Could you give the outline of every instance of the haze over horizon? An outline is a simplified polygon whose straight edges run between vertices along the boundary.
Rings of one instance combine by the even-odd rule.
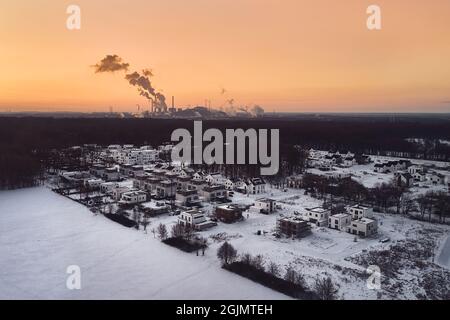
[[[261,105],[268,112],[446,112],[450,112],[450,2],[446,0],[423,1],[417,0],[347,0],[344,5],[333,0],[282,0],[244,0],[235,2],[222,0],[164,0],[59,1],[55,0],[4,0],[0,5],[0,111],[54,111],[108,112],[111,105],[115,111],[136,111],[136,105],[148,109],[148,101],[136,94],[136,89],[124,82],[122,74],[96,74],[91,67],[107,54],[117,54],[130,64],[130,70],[152,69],[154,87],[168,97],[175,96],[177,107],[203,105],[206,98],[214,108],[224,107],[227,100],[234,99],[236,105]],[[369,31],[366,27],[366,9],[373,3],[382,8],[382,31]],[[81,7],[81,30],[71,31],[66,28],[66,9],[72,3]]]

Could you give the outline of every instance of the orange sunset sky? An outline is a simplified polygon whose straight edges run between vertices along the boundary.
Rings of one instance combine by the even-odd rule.
[[[130,70],[153,69],[153,85],[169,98],[174,94],[177,107],[200,105],[210,98],[213,107],[224,106],[226,99],[234,98],[236,105],[260,104],[269,112],[450,112],[450,0],[444,0],[226,0],[0,0],[0,111],[108,111],[111,105],[115,111],[136,111],[136,104],[144,105],[148,103],[123,79],[124,73],[95,74],[92,66],[108,54],[117,54],[130,64]],[[373,3],[382,8],[382,31],[369,31],[366,27],[366,9]],[[81,30],[71,31],[66,28],[66,9],[71,3],[81,6],[82,21]],[[228,92],[220,94],[223,87]]]

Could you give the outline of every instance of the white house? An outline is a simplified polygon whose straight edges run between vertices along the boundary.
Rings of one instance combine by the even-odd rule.
[[[357,164],[356,160],[354,156],[355,155],[350,155],[349,157],[349,155],[347,156],[343,159],[342,166],[347,167],[351,167]]]
[[[433,184],[444,184],[446,179],[444,175],[435,172],[431,172],[433,173],[426,174],[426,180]]]
[[[237,183],[238,187],[236,188],[243,190],[245,193],[250,194],[258,194],[265,193],[265,188],[266,184],[264,180],[261,178],[250,178],[252,179],[247,179],[244,181]]]
[[[374,169],[375,172],[382,173],[392,173],[401,170],[406,170],[411,164],[412,163],[408,160],[400,160],[396,161],[390,161],[382,163],[375,164]]]
[[[337,214],[330,216],[328,222],[328,227],[334,229],[342,231],[345,231],[352,221],[352,216],[349,214]]]
[[[212,185],[224,185],[226,180],[220,173],[211,173],[206,176],[205,179],[206,182]]]
[[[199,172],[201,171],[194,173],[193,178],[191,178],[195,181],[204,181],[206,176],[207,175],[203,172]]]
[[[118,187],[113,189],[112,188],[111,194],[112,192],[112,198],[117,201],[121,200],[123,194],[130,191],[131,190],[127,187]]]
[[[347,207],[347,211],[352,217],[352,219],[356,220],[362,218],[372,218],[373,216],[373,208],[371,208],[359,205],[353,205],[355,206]]]
[[[258,211],[258,212],[266,214],[270,214],[275,212],[276,210],[276,201],[272,199],[265,198],[261,198],[256,200],[254,206],[252,207]]]
[[[307,208],[305,212],[303,214],[303,219],[308,222],[313,223],[319,226],[327,226],[328,224],[328,219],[330,214],[330,210],[322,208],[323,207],[316,207],[314,208]]]
[[[178,218],[178,223],[185,226],[188,226],[196,230],[204,230],[206,229],[217,225],[218,224],[206,218],[205,214],[200,210],[195,208],[181,213]]]
[[[378,224],[376,220],[374,220],[366,218],[360,218],[362,219],[352,221],[350,225],[347,228],[347,232],[356,235],[363,237],[368,237],[373,235],[377,233],[378,229]]]
[[[225,180],[225,188],[228,190],[234,190],[238,187],[238,183],[240,180],[241,179],[233,178],[229,178]]]
[[[424,171],[422,166],[417,165],[413,165],[408,168],[408,172],[412,175],[416,174],[417,173],[422,173]]]
[[[420,171],[417,172],[413,174],[412,175],[415,181],[422,182],[426,181],[426,174],[424,172]]]
[[[227,197],[227,192],[224,186],[222,185],[208,185],[199,190],[199,193],[205,201],[209,202],[212,201],[225,200]]]
[[[147,199],[147,195],[145,192],[141,191],[129,191],[131,192],[126,192],[122,194],[120,202],[122,203],[129,204],[135,204],[145,202]]]

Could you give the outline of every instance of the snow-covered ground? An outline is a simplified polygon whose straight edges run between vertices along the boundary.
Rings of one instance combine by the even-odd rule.
[[[273,234],[278,217],[308,208],[320,206],[322,202],[309,196],[304,196],[304,191],[290,189],[286,192],[268,188],[267,194],[247,196],[235,192],[233,203],[252,204],[256,198],[264,196],[274,198],[281,207],[277,214],[263,215],[252,211],[244,213],[245,220],[232,224],[222,224],[201,233],[210,243],[205,257],[185,253],[163,244],[150,233],[125,228],[99,215],[95,216],[83,206],[42,187],[16,191],[0,192],[0,266],[0,298],[5,298],[120,299],[287,299],[288,297],[221,269],[216,256],[217,249],[226,239],[241,253],[262,254],[267,262],[277,262],[282,272],[290,265],[304,276],[308,285],[312,287],[317,276],[330,275],[339,288],[339,297],[345,299],[416,298],[415,292],[422,291],[420,277],[425,273],[442,271],[429,258],[422,269],[403,269],[397,278],[390,279],[390,287],[377,292],[366,287],[368,276],[364,265],[354,259],[370,253],[390,249],[391,245],[400,245],[406,241],[430,241],[439,265],[448,265],[450,241],[445,242],[450,232],[450,227],[413,220],[399,215],[377,214],[379,233],[376,238],[355,240],[353,235],[326,228],[313,228],[311,236],[299,240],[276,238]],[[66,289],[66,268],[70,265],[80,265],[82,273],[82,291],[71,291]],[[177,216],[163,215],[152,219],[148,231],[162,223],[169,227],[177,222]],[[404,289],[399,292],[391,292],[399,282]],[[380,243],[379,240],[388,237],[392,240],[388,243]],[[212,213],[213,207],[210,203],[205,209]]]
[[[382,163],[390,161],[409,160],[414,164],[432,168],[437,173],[445,175],[450,175],[448,169],[450,166],[449,162],[436,161],[416,159],[399,158],[383,156],[370,156],[374,163],[372,163],[361,165],[356,165],[347,168],[334,166],[332,171],[322,171],[316,168],[311,168],[307,170],[308,173],[325,176],[334,176],[338,174],[349,176],[363,185],[368,188],[374,188],[377,184],[388,183],[393,179],[394,175],[391,173],[378,173],[374,171],[374,165],[377,163]],[[414,194],[421,193],[425,193],[428,191],[446,191],[448,186],[442,185],[434,185],[429,182],[418,182],[410,189]],[[316,151],[317,154],[321,154],[323,156],[329,152],[323,151]]]
[[[101,216],[94,216],[88,209],[77,203],[43,188],[35,188],[15,191],[0,192],[0,299],[288,299],[288,297],[221,269],[213,250],[208,250],[205,257],[198,257],[194,254],[187,254],[163,244],[152,235],[125,228]],[[67,290],[66,285],[67,276],[66,271],[69,265],[78,265],[81,269],[81,290]]]

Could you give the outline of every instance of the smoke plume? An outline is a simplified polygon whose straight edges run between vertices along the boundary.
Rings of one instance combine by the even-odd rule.
[[[123,62],[122,58],[116,55],[108,55],[98,63],[92,67],[96,68],[95,69],[95,73],[110,72],[123,71],[121,70],[127,71],[129,67],[128,63]]]
[[[140,73],[136,71],[129,73],[125,73],[125,80],[131,85],[137,88],[139,94],[149,100],[153,102],[154,107],[164,111],[167,109],[166,100],[165,96],[154,88],[150,79],[153,75],[153,71],[150,69],[145,69]],[[94,66],[96,73],[112,72],[119,71],[123,71],[128,72],[129,64],[123,62],[122,58],[116,55],[108,55]]]

